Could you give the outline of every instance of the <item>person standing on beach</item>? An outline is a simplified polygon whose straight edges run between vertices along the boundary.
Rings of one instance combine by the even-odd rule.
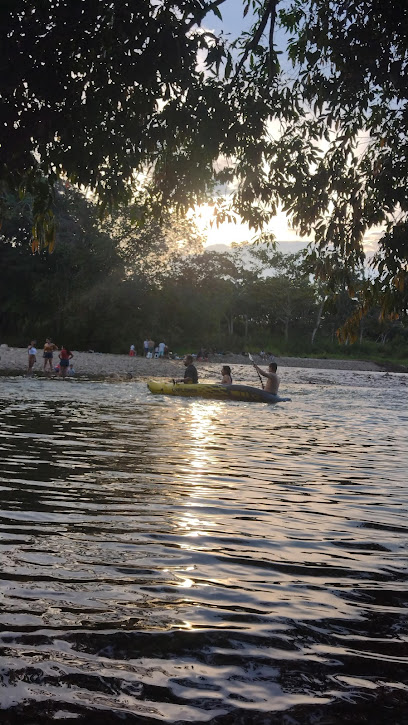
[[[280,379],[277,373],[277,366],[276,362],[271,362],[268,367],[268,373],[260,368],[253,362],[255,368],[259,374],[267,378],[267,381],[265,387],[265,391],[272,394],[277,395],[280,383]]]
[[[155,342],[150,338],[149,337],[148,344],[148,353],[149,357],[153,357],[154,352]]]
[[[193,363],[193,359],[192,355],[186,355],[184,359],[184,364],[186,368],[184,374],[184,378],[177,379],[174,381],[175,383],[196,384],[198,383],[198,373],[196,368]]]
[[[37,350],[35,346],[37,342],[33,339],[28,347],[28,371],[26,375],[31,376],[33,371],[33,367],[36,361],[36,358]]]
[[[69,362],[73,357],[73,353],[64,345],[62,345],[59,355],[60,363],[59,376],[65,378],[69,367]]]
[[[44,372],[46,372],[47,366],[47,361],[49,368],[49,372],[52,372],[53,366],[52,367],[53,353],[55,351],[59,348],[52,342],[50,338],[46,338],[46,341],[44,345],[44,350],[43,354],[44,362]]]
[[[147,357],[147,354],[149,350],[149,342],[147,338],[146,338],[143,343],[143,349],[144,357]]]

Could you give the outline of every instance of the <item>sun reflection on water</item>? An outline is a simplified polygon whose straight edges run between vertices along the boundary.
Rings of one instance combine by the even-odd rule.
[[[206,482],[209,471],[213,471],[218,463],[213,451],[215,432],[220,415],[220,403],[216,401],[194,401],[188,408],[188,420],[184,421],[188,428],[189,434],[185,441],[185,458],[190,472],[187,479],[184,472],[179,476],[184,482],[188,481],[188,486],[186,490],[187,496],[184,502],[185,508],[192,507],[196,508],[205,504],[200,504],[199,499],[204,498],[208,495],[209,487]],[[199,539],[208,535],[210,524],[212,529],[218,525],[215,521],[204,520],[195,513],[186,511],[177,519],[177,528],[182,531],[183,539]],[[204,547],[196,541],[182,544],[183,549],[197,550]],[[186,587],[195,583],[182,585]]]
[[[201,484],[200,476],[205,475],[212,464],[216,463],[216,459],[210,448],[214,445],[214,430],[219,422],[220,414],[220,403],[206,400],[192,402],[188,409],[189,416],[185,423],[188,433],[183,443],[185,447],[185,453],[189,468],[194,469],[194,476],[190,480],[193,485]]]

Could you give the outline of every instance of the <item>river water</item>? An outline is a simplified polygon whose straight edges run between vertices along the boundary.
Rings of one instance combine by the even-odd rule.
[[[322,723],[404,723],[408,715],[407,542],[408,378],[399,374],[283,369],[281,391],[293,401],[274,405],[152,396],[142,382],[119,383],[15,378],[0,378],[0,557],[0,721],[3,725],[72,722],[103,725],[113,723],[309,724]],[[248,383],[248,368],[234,370],[235,378]]]

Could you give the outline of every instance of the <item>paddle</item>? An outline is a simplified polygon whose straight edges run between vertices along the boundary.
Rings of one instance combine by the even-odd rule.
[[[258,376],[261,383],[262,389],[264,389],[264,384],[262,379],[261,376],[256,368],[252,355],[249,353],[248,352],[248,356],[256,371]]]

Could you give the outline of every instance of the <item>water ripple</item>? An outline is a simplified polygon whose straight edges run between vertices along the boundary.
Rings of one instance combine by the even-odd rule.
[[[94,723],[180,723],[249,724],[339,722],[402,723],[408,707],[407,656],[407,487],[408,438],[406,431],[407,387],[403,376],[356,373],[286,369],[284,382],[293,403],[271,406],[232,402],[151,397],[144,384],[4,379],[0,399],[0,548],[2,563],[0,575],[1,706],[4,724],[72,720]]]

